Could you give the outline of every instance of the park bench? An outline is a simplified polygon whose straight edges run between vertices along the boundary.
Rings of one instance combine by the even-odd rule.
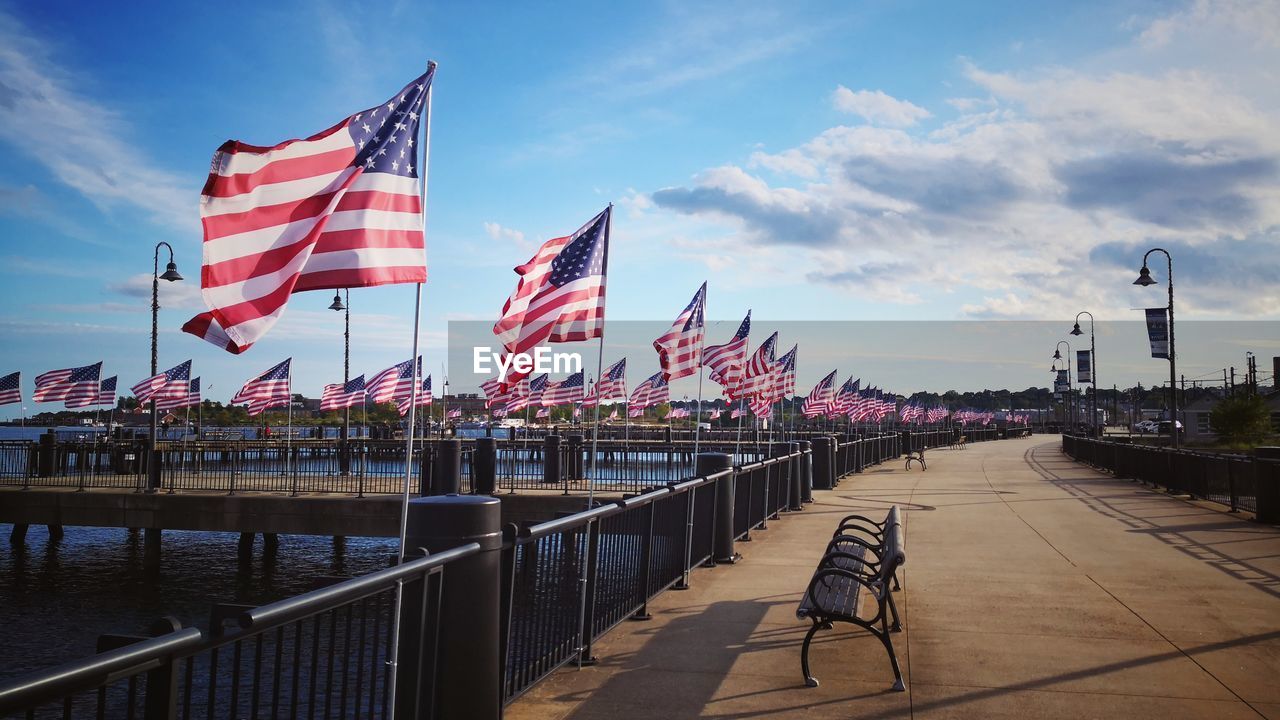
[[[954,437],[952,441],[949,445],[950,449],[967,449],[967,440],[966,436],[961,434]]]
[[[801,657],[802,672],[808,687],[818,687],[818,681],[810,672],[808,655],[813,637],[819,629],[830,629],[835,622],[850,623],[868,630],[884,645],[895,675],[894,691],[904,691],[905,687],[889,634],[901,630],[900,619],[892,597],[891,584],[897,586],[897,570],[905,561],[905,543],[898,507],[893,506],[882,523],[859,515],[851,515],[841,521],[802,597],[796,612],[798,618],[811,620],[812,624],[803,641]],[[874,601],[875,613],[867,618],[859,614],[859,601],[864,588]]]
[[[924,448],[920,448],[919,450],[913,451],[907,451],[906,456],[905,469],[910,470],[912,462],[918,462],[921,466],[923,470],[927,470],[927,464],[924,457]]]

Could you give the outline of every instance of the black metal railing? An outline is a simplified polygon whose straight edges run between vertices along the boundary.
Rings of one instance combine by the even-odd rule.
[[[1112,473],[1118,478],[1134,479],[1181,493],[1227,505],[1232,511],[1244,510],[1273,519],[1280,510],[1267,504],[1276,502],[1276,488],[1280,486],[1280,461],[1241,454],[1216,453],[1101,440],[1070,435],[1063,435],[1063,451],[1073,459]]]

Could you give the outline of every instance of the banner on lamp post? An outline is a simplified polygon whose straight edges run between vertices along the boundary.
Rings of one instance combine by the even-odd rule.
[[[1146,313],[1146,321],[1152,358],[1169,359],[1169,328],[1167,308],[1147,308]]]
[[[1061,395],[1066,395],[1070,390],[1070,379],[1068,370],[1058,370],[1054,385],[1054,393]]]
[[[1083,350],[1077,351],[1077,381],[1080,383],[1089,383],[1093,382],[1093,372],[1091,364],[1091,351]]]

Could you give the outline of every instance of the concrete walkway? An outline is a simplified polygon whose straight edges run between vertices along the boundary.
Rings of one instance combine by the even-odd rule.
[[[507,718],[827,718],[960,717],[1280,718],[1280,530],[1097,473],[1062,456],[1059,441],[1041,436],[928,452],[929,471],[904,471],[898,463],[848,478],[801,512],[787,515],[737,548],[746,557],[736,566],[696,571],[689,591],[665,593],[651,604],[652,621],[623,623],[595,646],[599,666],[557,672],[508,708]],[[907,562],[898,601],[905,628],[893,638],[907,681],[907,693],[891,693],[892,673],[879,641],[848,625],[817,634],[811,657],[820,688],[803,687],[798,654],[806,624],[796,620],[793,609],[839,516],[860,510],[880,512],[895,502],[906,511]]]

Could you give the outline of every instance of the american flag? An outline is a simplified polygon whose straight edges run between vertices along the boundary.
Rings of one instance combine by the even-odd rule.
[[[783,399],[791,397],[795,392],[796,361],[798,352],[798,344],[776,361],[777,366],[774,376],[774,382],[771,386],[769,392],[773,399]]]
[[[323,389],[320,405],[320,411],[329,411],[352,407],[364,403],[366,393],[365,376],[362,374],[344,383],[326,384]]]
[[[573,403],[582,399],[584,388],[584,374],[581,370],[560,381],[551,383],[541,397],[541,405],[545,407],[552,407],[557,405]]]
[[[748,338],[750,331],[750,310],[730,341],[724,344],[708,346],[703,350],[703,362],[709,369],[708,378],[722,386],[729,397],[734,397],[738,386],[742,379],[746,359]]]
[[[514,386],[510,387],[506,387],[504,382],[495,377],[481,383],[480,387],[485,397],[485,404],[486,408],[492,408],[496,406],[504,406],[510,399],[514,391]]]
[[[270,407],[287,406],[291,401],[290,381],[291,357],[247,382],[231,400],[231,404],[248,404],[248,411],[251,416],[260,414]]]
[[[188,360],[174,367],[145,379],[134,385],[130,390],[140,404],[145,403],[154,398],[158,409],[168,409],[177,406],[172,404],[165,408],[161,407],[162,401],[185,401],[188,391],[192,361]]]
[[[156,396],[158,410],[170,410],[198,406],[201,401],[199,378],[197,377],[183,383],[182,394],[172,392],[167,388]]]
[[[641,409],[668,402],[670,398],[669,391],[669,385],[663,377],[662,373],[658,372],[648,378],[637,386],[628,401],[628,406],[633,409],[637,408]]]
[[[161,409],[171,409],[189,407],[196,407],[200,405],[202,401],[201,388],[201,377],[195,377],[190,380],[187,394],[184,399],[179,400],[167,401],[162,405],[158,400],[157,407]]]
[[[738,419],[744,416],[747,412],[746,408],[740,404],[733,409],[730,415],[731,419]]]
[[[101,406],[112,406],[116,405],[116,396],[118,376],[114,376],[102,380],[99,384],[99,388],[97,396],[88,405]]]
[[[413,360],[406,360],[377,373],[366,382],[366,392],[370,403],[398,402],[403,398],[409,397],[412,393],[415,374],[415,366]],[[421,355],[417,360],[416,375],[421,376]]]
[[[583,400],[584,406],[593,406],[598,400],[605,403],[618,400],[623,400],[627,399],[626,382],[626,357],[605,369],[602,379],[596,383],[592,390]]]
[[[415,405],[418,407],[429,406],[432,404],[432,397],[431,376],[429,375],[423,379],[417,396]],[[399,394],[395,398],[397,409],[402,417],[408,414],[410,405],[412,398],[412,394]]]
[[[457,419],[461,418],[462,414],[461,408],[454,408],[456,409],[449,410],[447,414],[447,418],[452,419]]]
[[[508,413],[504,406],[500,408],[494,408],[490,411],[492,416],[498,418],[506,417]]]
[[[607,419],[612,420],[616,420],[619,416],[617,408],[614,408],[611,412]]]
[[[61,400],[65,401],[67,407],[84,407],[91,403],[98,394],[102,361],[91,365],[45,372],[35,378],[34,402],[51,402]]]
[[[7,404],[18,403],[22,402],[20,383],[21,371],[11,373],[0,378],[0,405]]]
[[[858,401],[859,397],[860,379],[856,380],[850,377],[843,384],[836,393],[828,411],[828,415],[849,415]]]
[[[684,408],[672,408],[667,417],[670,419],[679,419],[689,417],[690,415],[689,411]]]
[[[546,373],[535,378],[529,379],[523,379],[516,382],[515,390],[506,407],[509,412],[517,412],[532,406],[537,406],[541,404],[542,397],[549,384],[549,377]]]
[[[645,409],[640,407],[628,407],[628,417],[640,417],[644,415]]]
[[[929,423],[936,423],[946,419],[948,412],[946,408],[940,405],[933,406],[926,413],[926,418]]]
[[[837,371],[833,371],[825,377],[813,388],[803,404],[802,412],[805,417],[815,417],[826,414],[835,401],[834,386]]]
[[[749,403],[751,411],[756,417],[764,418],[769,416],[772,411],[773,399],[769,397],[764,393],[753,394],[749,399]]]
[[[603,331],[608,248],[612,205],[571,235],[546,241],[528,262],[514,269],[520,277],[515,289],[504,305],[501,317],[492,330],[510,353],[526,353],[543,342],[575,342],[600,337]],[[518,380],[509,373],[506,382]]]
[[[751,357],[745,368],[740,382],[731,397],[748,397],[766,392],[771,388],[776,368],[775,356],[777,339],[777,332],[774,333],[762,343]]]
[[[283,313],[290,294],[309,290],[426,282],[422,210],[414,144],[434,74],[433,65],[384,104],[364,110],[305,140],[289,140],[269,148],[228,140],[215,153],[201,199],[203,241],[202,295],[210,311],[194,317],[182,329],[236,354],[243,352],[267,333]]]
[[[692,375],[697,372],[701,364],[701,355],[703,348],[705,329],[705,312],[707,283],[704,282],[686,308],[682,311],[668,331],[654,341],[653,345],[658,354],[664,378],[668,381]]]
[[[544,407],[537,410],[535,414],[535,418],[541,419],[545,419],[549,418],[550,408]]]
[[[709,420],[715,420],[720,418],[722,414],[721,410],[717,408],[712,411],[709,416]]]

